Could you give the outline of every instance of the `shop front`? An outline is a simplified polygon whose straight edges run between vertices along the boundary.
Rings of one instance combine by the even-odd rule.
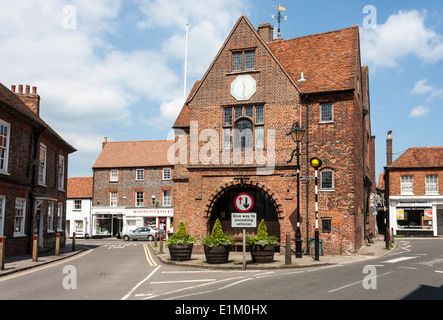
[[[139,227],[148,226],[157,228],[165,231],[165,234],[172,233],[173,217],[174,209],[170,208],[133,208],[131,209],[126,209],[123,221],[123,232],[128,232],[133,230]]]
[[[422,237],[437,236],[442,234],[443,218],[442,205],[443,207],[443,199],[431,199],[397,200],[393,197],[390,198],[391,204],[390,208],[391,212],[390,217],[390,225],[395,235],[410,236]]]

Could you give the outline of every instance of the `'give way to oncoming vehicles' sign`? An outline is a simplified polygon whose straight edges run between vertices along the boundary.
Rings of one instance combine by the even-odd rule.
[[[231,216],[231,227],[249,228],[253,228],[257,226],[256,217],[256,213],[232,213]]]

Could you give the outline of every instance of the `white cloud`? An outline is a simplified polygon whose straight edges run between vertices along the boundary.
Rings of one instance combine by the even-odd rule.
[[[104,136],[112,135],[105,128],[124,130],[124,126],[139,122],[143,123],[155,121],[154,128],[165,125],[168,129],[183,105],[183,70],[185,42],[185,25],[189,22],[188,82],[189,88],[193,85],[191,77],[202,77],[235,22],[243,12],[247,2],[238,3],[234,0],[194,1],[188,0],[158,1],[139,0],[130,2],[119,0],[61,0],[57,1],[35,0],[17,0],[10,2],[0,10],[0,42],[3,48],[0,52],[1,82],[7,86],[20,84],[37,86],[41,101],[41,114],[45,121],[79,150],[72,156],[76,159],[89,159],[92,166]],[[128,17],[128,10],[135,28],[137,14],[134,10],[134,5],[144,19],[137,24],[146,31],[146,43],[137,43],[132,50],[120,47],[118,41],[126,37],[121,28]],[[65,8],[75,8],[75,29],[66,28],[67,15],[73,13]],[[147,104],[142,113],[133,110],[133,105]],[[163,37],[159,41],[157,37],[160,30]],[[138,139],[147,139],[146,135],[141,135]]]
[[[384,24],[379,24],[375,30],[369,29],[361,29],[361,44],[362,60],[366,63],[374,66],[391,67],[398,66],[399,61],[407,56],[412,55],[425,62],[430,63],[434,63],[443,59],[443,37],[432,29],[425,26],[425,22],[426,12],[420,12],[415,9],[410,11],[401,11],[390,16]]]
[[[413,109],[409,115],[409,117],[414,118],[419,118],[424,116],[430,112],[430,108],[426,106],[419,105]]]
[[[433,85],[428,85],[427,83],[427,79],[423,79],[416,82],[414,88],[412,89],[412,93],[419,94],[429,94],[429,96],[428,100],[430,100],[434,98],[435,97],[443,97],[443,89],[438,89]]]

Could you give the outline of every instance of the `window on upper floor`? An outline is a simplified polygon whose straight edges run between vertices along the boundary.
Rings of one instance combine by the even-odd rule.
[[[38,179],[38,183],[41,185],[45,185],[46,183],[46,174],[47,148],[44,144],[40,144],[39,159],[39,164]]]
[[[136,169],[136,180],[144,180],[144,169]]]
[[[82,208],[82,200],[74,200],[74,210],[81,210]]]
[[[171,180],[171,168],[163,168],[163,172],[162,177],[163,180]]]
[[[250,106],[245,106],[227,107],[224,109],[223,130],[223,149],[231,149],[233,145],[235,148],[249,148],[264,149],[264,105],[252,105]]]
[[[64,190],[65,166],[65,160],[64,156],[59,155],[58,172],[58,189],[60,190]]]
[[[110,172],[110,181],[113,182],[117,182],[118,180],[118,169],[111,169]]]
[[[163,206],[171,206],[171,190],[163,190],[162,194],[163,196]]]
[[[110,191],[109,195],[110,197],[110,206],[117,206],[117,191]]]
[[[330,122],[334,121],[333,112],[333,104],[331,103],[324,103],[320,104],[320,122]]]
[[[413,176],[411,175],[402,175],[401,178],[401,194],[404,195],[411,195],[414,193],[413,184]]]
[[[426,190],[426,194],[429,195],[437,195],[439,194],[438,181],[438,175],[434,174],[430,175],[426,175],[425,180]]]
[[[255,69],[255,50],[244,50],[242,51],[233,51],[232,54],[232,71],[252,70]]]
[[[10,134],[10,124],[0,119],[0,173],[8,173],[8,163],[9,156]]]
[[[144,204],[144,192],[142,191],[136,191],[135,194],[135,206],[140,207],[142,207]]]
[[[327,170],[322,170],[320,173],[320,190],[334,190],[334,171],[325,169]]]

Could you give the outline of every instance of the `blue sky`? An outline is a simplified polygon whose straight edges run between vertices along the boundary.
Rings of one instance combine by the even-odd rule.
[[[286,8],[287,21],[281,22],[282,35],[284,39],[360,25],[362,64],[369,65],[372,133],[376,138],[376,174],[382,172],[385,161],[385,138],[388,130],[393,130],[394,159],[410,147],[443,145],[443,131],[441,123],[443,116],[443,3],[439,1],[396,1],[376,0],[372,1],[346,0],[329,1],[319,0],[304,1],[200,0],[57,0],[0,0],[2,9],[0,13],[0,82],[8,87],[19,84],[37,86],[41,99],[41,117],[79,151],[69,157],[69,176],[92,176],[92,165],[100,152],[103,138],[114,141],[167,139],[174,121],[183,103],[184,64],[186,24],[189,23],[187,94],[194,82],[202,77],[237,20],[244,13],[256,28],[260,23],[269,22],[278,27],[271,15],[277,12],[273,6],[279,4]],[[369,11],[363,8],[372,5]]]

